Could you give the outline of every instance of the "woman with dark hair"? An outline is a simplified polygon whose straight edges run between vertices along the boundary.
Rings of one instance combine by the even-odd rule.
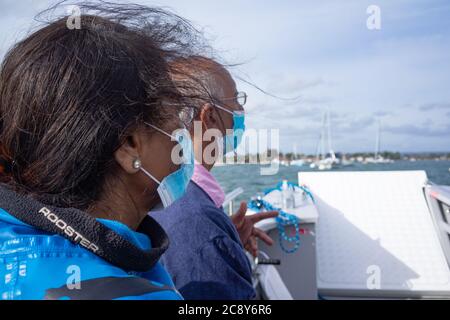
[[[90,12],[80,16],[81,28],[68,28],[66,16],[35,32],[14,46],[5,57],[0,72],[0,157],[3,161],[0,190],[0,298],[5,299],[181,299],[169,276],[158,260],[169,245],[165,231],[146,213],[161,201],[166,207],[182,196],[192,174],[193,160],[190,138],[181,131],[172,132],[183,127],[178,115],[185,110],[184,98],[174,86],[168,73],[168,61],[191,52],[195,32],[186,21],[165,11],[134,5],[114,5],[105,3],[100,7],[86,3],[81,9]]]

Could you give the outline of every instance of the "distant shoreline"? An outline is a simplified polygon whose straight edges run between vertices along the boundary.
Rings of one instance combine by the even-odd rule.
[[[423,161],[427,160],[432,161],[450,161],[450,152],[411,152],[405,153],[384,151],[376,155],[372,152],[339,153],[339,152],[335,153],[336,158],[341,161],[353,163],[367,163],[372,159],[381,157],[383,159],[391,161]],[[273,162],[279,162],[283,164],[288,163],[297,162],[312,163],[317,161],[317,155],[311,155],[288,153],[284,153],[274,150],[270,150],[265,154],[229,155],[223,158],[222,163],[227,164],[265,164]]]

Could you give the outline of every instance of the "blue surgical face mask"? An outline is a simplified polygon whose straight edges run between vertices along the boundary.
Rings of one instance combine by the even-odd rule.
[[[157,190],[163,205],[165,208],[169,206],[184,195],[194,172],[194,156],[192,140],[188,131],[184,129],[177,130],[175,134],[172,135],[148,123],[145,124],[178,142],[180,149],[175,149],[179,152],[173,152],[172,153],[172,160],[175,153],[177,156],[181,153],[181,157],[173,162],[180,165],[179,169],[166,177],[161,182],[157,179],[144,168],[141,165],[140,169],[151,179],[156,182],[159,186]]]
[[[231,152],[236,150],[242,141],[243,135],[245,131],[245,111],[231,111],[221,106],[216,104],[215,106],[220,109],[230,114],[232,114],[233,118],[233,133],[225,135],[223,139],[223,146],[224,154]]]

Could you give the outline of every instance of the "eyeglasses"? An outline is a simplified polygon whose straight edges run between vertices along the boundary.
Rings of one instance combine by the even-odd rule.
[[[247,101],[247,97],[248,97],[246,93],[244,92],[238,92],[236,96],[236,99],[239,105],[243,106],[245,105]]]
[[[244,92],[237,92],[235,97],[231,98],[223,98],[219,100],[226,102],[227,101],[237,101],[238,104],[242,107],[246,104],[248,95]]]

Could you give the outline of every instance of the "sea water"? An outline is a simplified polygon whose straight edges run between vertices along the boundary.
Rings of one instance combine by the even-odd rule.
[[[243,188],[245,192],[235,199],[234,205],[236,209],[240,201],[248,201],[257,194],[275,186],[284,179],[297,183],[298,181],[298,172],[305,171],[311,172],[316,170],[310,169],[308,165],[302,166],[280,166],[277,175],[265,176],[261,175],[261,166],[249,164],[245,165],[229,165],[214,168],[212,172],[223,188],[226,193],[230,192],[239,187]],[[450,185],[450,161],[423,160],[425,161],[397,161],[393,163],[383,164],[364,164],[356,163],[349,166],[339,167],[331,171],[387,171],[410,170],[425,170],[429,180],[436,184],[443,185]]]

